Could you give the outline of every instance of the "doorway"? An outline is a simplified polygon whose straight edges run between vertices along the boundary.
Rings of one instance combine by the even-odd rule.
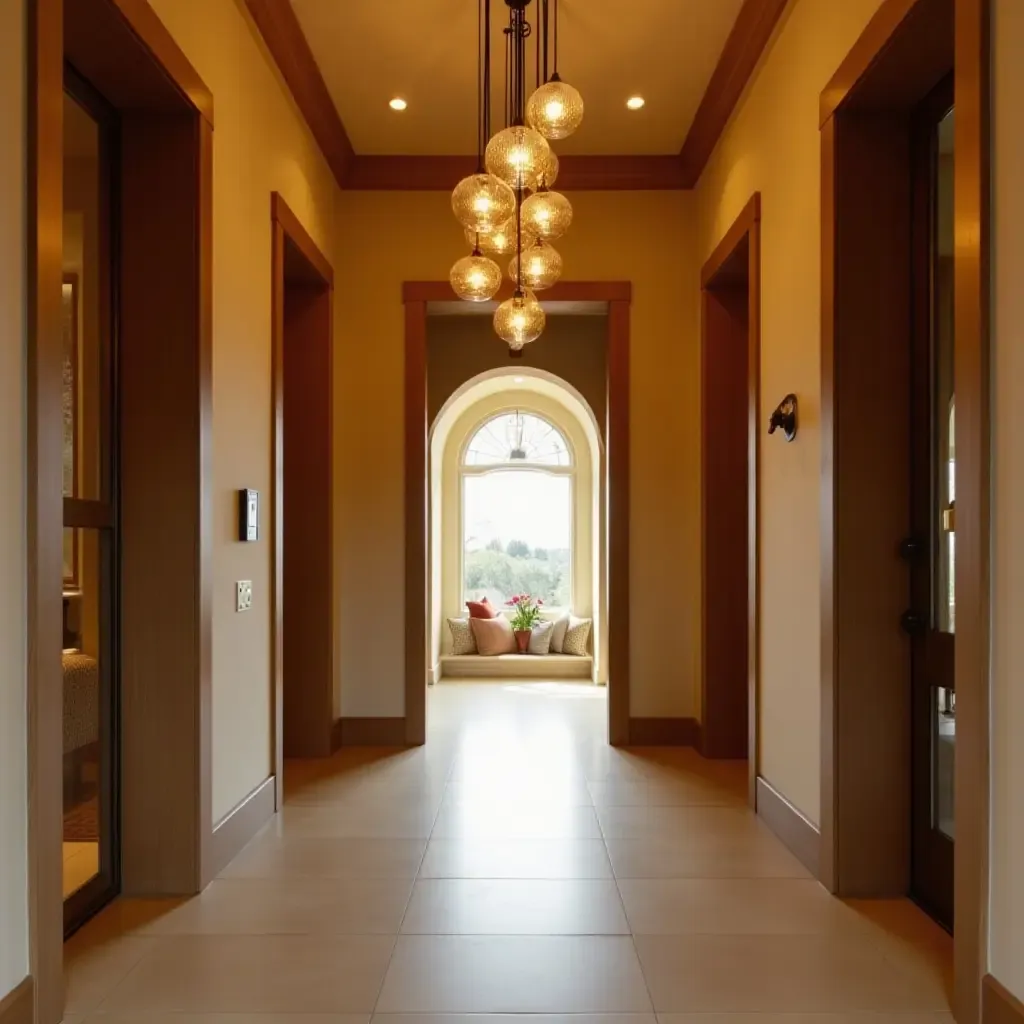
[[[62,651],[63,732],[63,861],[64,933],[69,935],[118,893],[120,885],[118,658],[119,589],[118,474],[118,391],[116,310],[112,285],[117,275],[118,195],[115,187],[119,130],[117,113],[92,86],[70,68],[65,73],[63,146],[62,373],[63,502]]]
[[[702,549],[704,554],[702,578],[701,753],[708,758],[748,759],[750,803],[756,799],[757,665],[759,386],[760,338],[760,195],[755,194],[702,269]]]
[[[333,272],[329,263],[279,193],[271,199],[274,402],[274,595],[272,601],[275,639],[277,806],[281,807],[284,757],[327,757],[341,741],[335,730],[336,711],[333,643],[332,394],[332,320]]]
[[[940,84],[918,108],[913,117],[913,224],[912,247],[914,295],[911,388],[911,531],[904,549],[910,565],[911,601],[903,623],[911,642],[912,789],[911,896],[947,929],[953,929],[954,795],[956,724],[955,641],[956,619],[955,582],[955,436],[953,254],[953,169],[954,85],[951,77]]]

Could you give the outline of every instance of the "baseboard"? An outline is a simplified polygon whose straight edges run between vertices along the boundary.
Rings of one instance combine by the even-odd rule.
[[[629,718],[629,746],[676,746],[695,747],[699,744],[700,726],[696,719],[690,718]]]
[[[406,719],[402,717],[378,718],[342,717],[335,722],[332,732],[332,749],[343,747],[406,747]]]
[[[211,848],[212,867],[205,881],[212,880],[223,870],[260,830],[275,813],[275,777],[271,776],[257,787],[214,827]]]
[[[756,809],[759,816],[815,878],[819,877],[820,861],[820,831],[809,820],[763,778],[759,776],[756,781]]]
[[[34,1017],[34,985],[31,977],[27,977],[7,995],[0,999],[0,1024],[32,1024]]]
[[[1019,999],[992,975],[988,974],[983,977],[982,988],[982,1024],[1024,1024],[1024,1003]]]

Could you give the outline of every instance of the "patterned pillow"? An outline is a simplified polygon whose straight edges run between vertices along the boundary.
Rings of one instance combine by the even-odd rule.
[[[528,655],[545,655],[549,654],[555,622],[550,621],[539,623],[532,628],[528,649]]]
[[[468,618],[448,618],[448,623],[452,636],[452,655],[477,655],[477,646]]]
[[[569,625],[570,615],[566,614],[553,622],[553,628],[550,649],[551,653],[563,654],[563,645],[565,637]]]
[[[571,616],[562,647],[563,654],[583,657],[587,655],[587,644],[593,621],[589,618],[581,619]]]

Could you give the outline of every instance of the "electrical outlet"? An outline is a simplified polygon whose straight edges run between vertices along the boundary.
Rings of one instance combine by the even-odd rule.
[[[236,611],[241,612],[251,610],[253,599],[253,588],[252,581],[247,580],[237,581],[237,590]]]

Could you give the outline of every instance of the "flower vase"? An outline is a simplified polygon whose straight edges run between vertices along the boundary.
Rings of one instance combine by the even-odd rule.
[[[527,653],[532,633],[532,630],[515,630],[514,632],[518,653],[523,654]]]

